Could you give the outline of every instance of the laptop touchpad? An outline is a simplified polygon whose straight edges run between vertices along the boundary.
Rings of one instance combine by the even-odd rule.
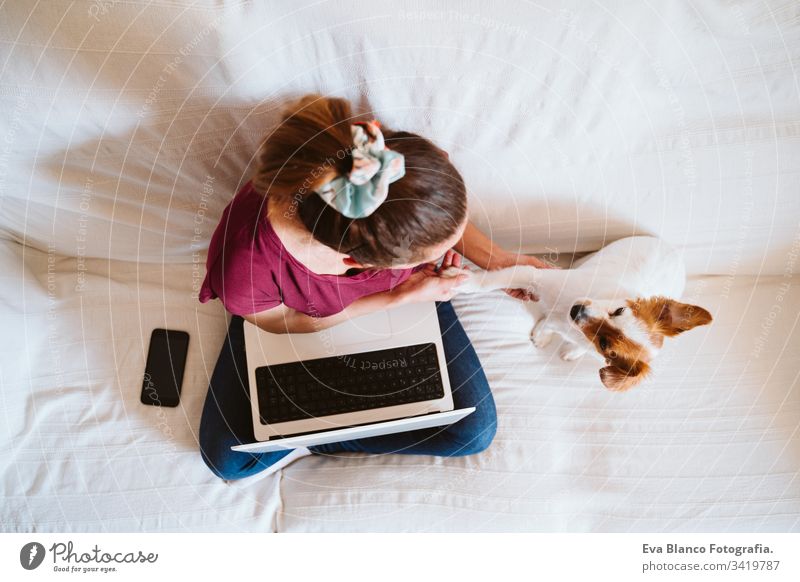
[[[365,342],[370,342],[387,339],[392,335],[392,329],[387,311],[379,311],[351,319],[321,332],[322,334],[329,333],[329,339],[333,350],[338,351],[344,346]]]

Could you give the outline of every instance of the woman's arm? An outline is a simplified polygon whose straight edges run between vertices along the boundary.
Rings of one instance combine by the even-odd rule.
[[[479,267],[489,271],[519,265],[529,265],[538,268],[557,268],[556,266],[547,263],[533,256],[511,253],[503,249],[497,245],[469,221],[461,239],[454,248]],[[538,297],[529,290],[523,289],[506,289],[505,292],[511,296],[521,300],[538,300]]]
[[[434,266],[429,264],[425,269],[415,272],[405,281],[390,291],[380,292],[360,298],[349,305],[339,313],[325,317],[313,317],[282,305],[259,313],[243,316],[244,319],[269,332],[276,333],[308,333],[320,331],[352,318],[378,311],[384,310],[410,302],[433,301],[448,301],[454,293],[454,287],[465,280],[466,275],[455,278],[440,278]],[[459,259],[455,259],[456,267]],[[449,266],[443,264],[441,268]]]
[[[460,241],[454,246],[457,251],[479,267],[486,270],[493,270],[519,264],[531,265],[540,268],[552,268],[550,265],[533,256],[511,253],[503,249],[497,245],[469,221]]]
[[[325,317],[315,317],[300,312],[283,305],[255,314],[242,316],[244,319],[269,332],[276,333],[308,333],[320,331],[342,322],[348,319],[376,311],[390,308],[400,303],[399,298],[390,292],[384,292],[365,296],[353,302],[342,311],[333,315]]]

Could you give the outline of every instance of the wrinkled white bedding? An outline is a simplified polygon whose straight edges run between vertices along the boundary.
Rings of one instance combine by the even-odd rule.
[[[523,305],[499,293],[455,299],[456,308],[484,364],[498,405],[499,432],[490,449],[480,455],[451,459],[418,456],[345,454],[302,458],[277,474],[226,485],[209,472],[197,453],[197,429],[206,388],[224,336],[226,316],[218,302],[197,306],[187,300],[190,265],[156,266],[88,259],[85,291],[73,293],[75,258],[58,258],[49,271],[47,254],[25,249],[25,272],[21,272],[22,247],[8,245],[2,249],[0,264],[12,280],[3,285],[4,316],[2,405],[5,433],[0,450],[1,525],[4,530],[334,531],[349,530],[503,531],[602,530],[627,531],[796,530],[800,521],[800,390],[798,386],[800,292],[781,277],[763,278],[756,287],[752,278],[705,277],[691,280],[685,296],[708,308],[717,318],[712,326],[697,329],[669,345],[656,363],[653,380],[624,395],[608,393],[599,382],[596,362],[563,363],[554,346],[538,352],[526,338],[531,322]],[[138,402],[150,329],[163,326],[187,330],[192,336],[180,408],[159,410]]]
[[[0,529],[13,531],[606,530],[623,531],[800,530],[800,372],[797,265],[800,217],[800,104],[796,69],[800,54],[800,5],[793,2],[517,2],[314,2],[59,0],[5,3],[0,10],[0,322],[0,432]],[[633,233],[657,234],[684,249],[692,278],[686,294],[713,312],[716,322],[675,342],[658,362],[653,383],[621,396],[604,391],[590,362],[567,364],[530,346],[520,305],[498,294],[455,302],[492,382],[500,413],[498,437],[488,452],[460,459],[360,455],[303,458],[276,475],[226,486],[207,470],[196,449],[196,432],[205,391],[227,327],[221,304],[200,305],[194,297],[204,274],[205,250],[222,209],[249,175],[251,158],[286,98],[310,91],[345,96],[389,126],[420,132],[446,149],[467,180],[473,219],[504,246],[563,257]],[[164,326],[187,330],[192,336],[180,409],[156,411],[137,402],[150,330]]]
[[[691,250],[690,270],[695,273],[779,274],[800,219],[800,139],[797,66],[800,40],[800,5],[792,2],[672,2],[652,4],[614,0],[590,6],[583,2],[493,3],[476,0],[430,3],[415,1],[360,3],[354,0],[251,2],[57,0],[3,5],[4,62],[0,90],[11,146],[4,152],[2,232],[44,250],[51,241],[59,253],[142,261],[192,262],[193,252],[204,249],[218,215],[246,172],[251,158],[287,97],[315,90],[351,98],[361,112],[371,110],[387,125],[420,132],[448,150],[469,184],[474,219],[504,243],[534,252],[588,250],[634,232],[656,234]],[[81,250],[75,232],[89,219],[92,228]],[[209,219],[198,226],[198,213]]]

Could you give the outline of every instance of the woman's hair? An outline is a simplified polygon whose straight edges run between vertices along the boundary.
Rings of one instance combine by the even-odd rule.
[[[259,151],[253,184],[258,191],[283,201],[292,200],[289,212],[296,212],[315,239],[340,253],[346,254],[365,266],[381,268],[423,261],[426,248],[440,244],[453,236],[466,217],[466,190],[462,177],[441,149],[419,135],[381,128],[387,147],[404,155],[406,175],[389,185],[388,198],[368,217],[349,219],[324,202],[314,190],[333,178],[346,175],[352,168],[352,139],[350,125],[357,121],[348,102],[340,98],[328,98],[313,94],[300,99],[288,108],[279,126],[269,135]]]

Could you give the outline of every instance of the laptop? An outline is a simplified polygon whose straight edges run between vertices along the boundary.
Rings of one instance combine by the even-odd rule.
[[[474,406],[455,410],[452,396],[435,302],[410,304],[353,318],[335,326],[312,333],[272,334],[244,320],[245,348],[254,433],[258,442],[233,446],[233,450],[245,452],[269,452],[453,424],[475,411]]]

